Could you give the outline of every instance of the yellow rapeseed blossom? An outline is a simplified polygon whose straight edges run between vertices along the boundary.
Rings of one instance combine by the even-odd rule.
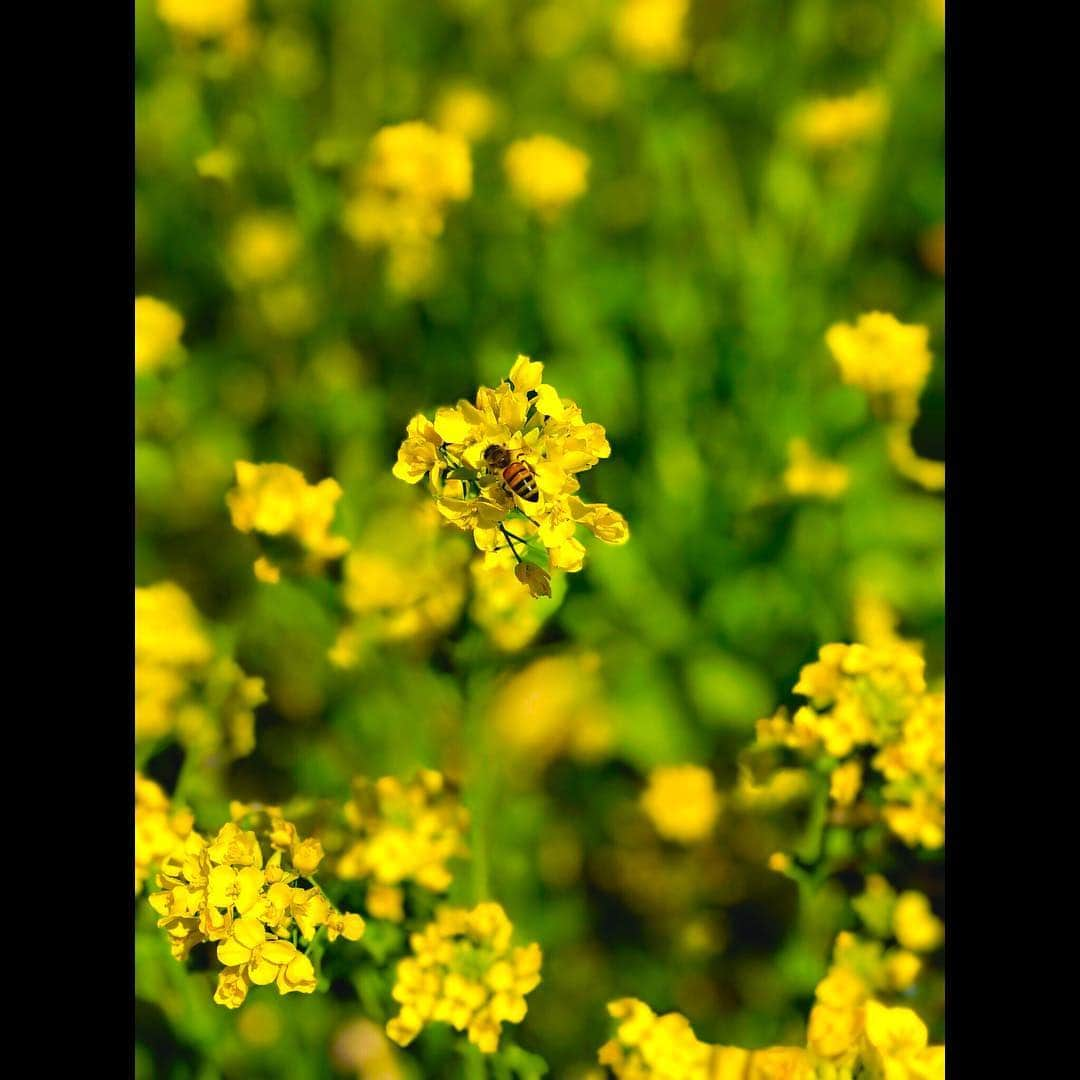
[[[512,948],[513,926],[498,903],[483,903],[471,910],[440,906],[433,921],[422,931],[409,936],[412,955],[399,962],[393,996],[401,1007],[397,1016],[390,1020],[385,1030],[393,1041],[405,1047],[430,1023],[443,1022],[467,1034],[468,1040],[486,1054],[496,1053],[503,1023],[520,1023],[527,1011],[525,996],[539,985],[542,954],[538,944]]]
[[[665,766],[654,768],[649,775],[647,788],[641,798],[641,805],[662,837],[683,844],[693,844],[709,839],[723,806],[722,798],[716,789],[712,771],[699,766],[689,764],[678,766]]]
[[[937,948],[944,939],[944,927],[941,921],[933,914],[926,896],[916,891],[906,891],[897,898],[893,913],[893,923],[896,937],[902,946],[914,952],[931,952]]]
[[[652,66],[673,66],[682,62],[687,56],[687,44],[684,37],[684,24],[689,7],[689,0],[625,0],[615,16],[614,35],[616,45],[621,52],[641,64]]]
[[[795,132],[800,141],[814,149],[828,150],[879,135],[889,120],[889,102],[881,90],[867,89],[848,96],[820,99],[809,103],[800,110],[795,119]]]
[[[310,486],[298,470],[283,464],[255,464],[239,460],[235,464],[236,486],[227,493],[226,500],[234,527],[244,533],[255,532],[271,537],[289,537],[302,548],[305,569],[314,570],[330,559],[338,558],[348,550],[349,542],[345,538],[329,535],[337,503],[343,492],[336,480],[328,478]],[[278,580],[277,565],[262,556],[255,564],[256,577],[268,582]]]
[[[850,805],[861,787],[873,779],[885,802],[880,814],[893,832],[911,847],[940,848],[944,842],[944,694],[927,692],[921,649],[897,638],[873,646],[833,644],[821,648],[818,661],[803,667],[794,691],[810,699],[790,720],[784,712],[757,723],[757,747],[784,747],[812,759],[827,755],[842,762],[834,770],[831,791],[834,802],[841,807]],[[866,773],[863,754],[875,751],[869,763],[874,773]]]
[[[221,36],[236,30],[244,24],[248,16],[249,0],[157,0],[157,12],[161,19],[175,30],[196,36],[207,38]]]
[[[135,332],[134,365],[136,373],[152,372],[173,364],[184,356],[179,346],[184,324],[182,316],[168,304],[153,297],[143,295],[135,298]]]
[[[442,527],[442,518],[433,503],[423,502],[383,510],[354,544],[343,565],[342,598],[350,614],[330,654],[332,661],[345,668],[355,664],[378,642],[427,641],[451,629],[461,615],[466,593],[466,563],[469,557],[468,545]]]
[[[602,426],[584,422],[579,406],[543,382],[543,365],[521,355],[499,388],[479,387],[474,404],[463,400],[456,406],[437,409],[433,423],[420,413],[411,420],[392,472],[411,485],[427,478],[439,511],[453,526],[472,533],[477,547],[486,553],[509,549],[517,563],[535,561],[521,556],[540,545],[552,570],[577,571],[584,565],[585,547],[574,537],[577,525],[583,525],[604,542],[617,545],[629,540],[629,528],[623,516],[605,504],[587,504],[576,495],[581,486],[576,476],[611,454]],[[546,593],[546,580],[525,572],[520,578],[534,596]],[[512,472],[518,479],[518,487],[512,490],[503,472]],[[493,457],[510,465],[491,463]]]
[[[452,882],[449,860],[468,854],[463,839],[468,826],[468,815],[455,794],[447,788],[443,775],[433,770],[421,770],[406,784],[394,777],[384,777],[374,782],[361,777],[353,781],[352,798],[345,806],[345,818],[354,836],[337,863],[336,875],[343,880],[369,880],[367,904],[370,915],[399,922],[403,917],[402,888],[408,881],[435,893],[446,893]]]
[[[511,143],[504,154],[503,165],[515,197],[546,221],[554,221],[565,207],[582,196],[587,188],[587,178],[590,162],[588,156],[581,150],[551,135],[540,134]]]
[[[247,755],[254,747],[254,707],[266,700],[262,678],[248,677],[230,657],[217,655],[191,599],[175,583],[165,582],[135,589],[135,738],[138,743],[174,734],[186,747],[206,757],[224,748],[232,758]]]
[[[932,360],[928,345],[929,331],[925,325],[900,323],[893,315],[881,312],[870,312],[859,317],[855,325],[838,323],[829,328],[824,339],[839,368],[842,381],[866,391],[873,404],[894,420],[912,422],[917,415],[919,398],[930,372]]]
[[[789,463],[783,477],[785,487],[790,494],[798,496],[818,496],[828,499],[835,499],[847,490],[851,478],[847,466],[820,458],[814,453],[806,439],[796,438],[790,441],[788,447]]]
[[[449,203],[468,199],[472,193],[472,163],[467,140],[453,131],[440,131],[423,122],[415,121],[382,128],[372,139],[368,163],[357,177],[356,191],[345,207],[343,222],[345,230],[361,247],[389,250],[391,285],[406,294],[425,285],[435,265],[435,239],[442,233]]]
[[[361,916],[337,911],[317,884],[305,889],[292,884],[300,878],[310,878],[318,861],[317,841],[299,839],[294,825],[275,815],[262,814],[263,836],[230,821],[209,841],[195,831],[163,861],[156,879],[160,890],[148,898],[159,917],[158,926],[166,931],[173,956],[183,961],[193,947],[206,941],[216,943],[216,955],[223,966],[213,1000],[231,1009],[241,1006],[251,986],[276,984],[279,994],[314,992],[317,978],[310,959],[293,944],[293,930],[310,943],[321,928],[326,927],[330,942],[339,936],[358,941],[365,929]]]
[[[474,87],[463,85],[449,87],[441,96],[436,109],[436,125],[441,130],[460,137],[470,143],[480,142],[489,135],[497,119],[497,107],[490,95]]]
[[[613,738],[612,720],[599,673],[599,658],[593,654],[542,657],[504,680],[496,691],[489,708],[489,721],[501,745],[506,748],[516,768],[539,770],[556,758],[565,754],[578,761],[598,760],[607,753]]]
[[[186,809],[172,813],[168,797],[158,784],[136,771],[134,795],[135,805],[135,847],[134,860],[135,894],[139,895],[152,867],[182,844],[191,831],[194,823],[192,813]]]
[[[228,243],[228,254],[230,265],[240,286],[263,285],[279,279],[292,268],[300,252],[301,236],[295,221],[286,214],[279,212],[260,212],[243,216],[234,227]]]

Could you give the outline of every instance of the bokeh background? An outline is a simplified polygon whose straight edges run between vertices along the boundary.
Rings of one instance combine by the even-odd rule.
[[[585,1076],[609,1030],[604,1002],[628,994],[688,1015],[701,1038],[752,1047],[803,1041],[807,1009],[850,908],[836,882],[800,901],[793,883],[765,866],[801,812],[765,813],[737,798],[737,757],[825,642],[856,640],[868,611],[892,611],[903,636],[923,641],[931,680],[943,672],[944,522],[942,498],[899,473],[866,395],[842,382],[823,339],[828,326],[876,309],[928,327],[934,362],[911,439],[921,457],[943,457],[944,5],[923,0],[789,0],[632,4],[617,0],[261,0],[244,3],[136,0],[136,292],[164,301],[184,318],[180,346],[135,379],[136,585],[173,581],[187,591],[220,651],[266,684],[251,751],[194,776],[182,738],[140,740],[136,764],[210,825],[228,819],[228,800],[348,799],[350,778],[437,768],[459,781],[474,819],[473,858],[454,881],[463,902],[479,872],[526,939],[543,943],[545,973],[517,1037],[562,1076]],[[591,543],[584,571],[557,579],[554,598],[522,604],[476,591],[469,536],[431,525],[416,509],[426,497],[390,474],[409,417],[498,383],[520,352],[545,363],[545,378],[607,431],[613,455],[582,478],[586,497],[619,508],[633,531],[625,547]],[[359,965],[313,996],[255,995],[236,1013],[212,1004],[212,964],[190,973],[172,959],[146,903],[136,901],[136,1069],[144,1077],[453,1076],[453,1068],[385,1047],[377,1026],[387,1015]],[[369,603],[348,590],[349,562],[266,585],[251,573],[257,542],[233,528],[225,502],[237,460],[289,463],[313,482],[332,475],[344,488],[334,529],[379,568],[386,595]],[[379,129],[415,119],[466,138],[472,162],[472,194],[447,204],[442,232],[418,251],[360,243],[349,221]],[[659,839],[638,803],[650,768],[689,761],[710,767],[728,796],[721,826],[709,843],[686,848]],[[509,145],[542,132],[588,155],[586,190],[556,212],[542,213],[516,195],[503,162]],[[791,490],[792,439],[847,470],[839,491]],[[913,856],[898,857],[935,902],[944,876]],[[343,625],[360,627],[360,653],[344,668],[331,657]],[[932,984],[920,1009],[941,1041],[941,991]]]

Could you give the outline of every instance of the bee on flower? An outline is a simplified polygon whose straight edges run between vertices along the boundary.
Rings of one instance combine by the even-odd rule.
[[[407,1047],[428,1024],[442,1022],[467,1033],[468,1040],[485,1055],[497,1052],[503,1023],[519,1023],[527,1013],[526,995],[539,985],[542,956],[539,944],[512,947],[513,926],[500,905],[488,902],[471,909],[439,907],[434,920],[423,931],[410,935],[411,955],[399,962],[393,996],[400,1005],[399,1013],[387,1023],[387,1034],[396,1044]]]
[[[438,409],[433,422],[421,413],[410,421],[393,470],[395,476],[413,485],[426,478],[440,513],[457,528],[472,532],[478,550],[492,554],[498,564],[505,561],[507,550],[517,565],[516,575],[534,596],[549,594],[548,571],[534,562],[537,545],[545,552],[550,570],[579,571],[584,564],[585,548],[573,535],[581,524],[606,543],[618,545],[629,540],[629,528],[623,516],[605,504],[587,504],[577,494],[581,487],[577,476],[611,454],[603,427],[583,420],[579,406],[542,381],[544,366],[521,355],[500,388],[480,387],[475,401]]]

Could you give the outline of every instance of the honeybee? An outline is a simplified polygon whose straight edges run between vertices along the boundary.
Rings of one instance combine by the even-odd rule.
[[[528,502],[538,502],[539,494],[535,474],[531,466],[522,460],[518,459],[505,447],[492,444],[485,449],[483,457],[488,467],[500,473],[502,481],[511,492]]]

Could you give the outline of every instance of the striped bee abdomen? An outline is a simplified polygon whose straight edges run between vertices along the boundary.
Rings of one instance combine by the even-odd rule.
[[[538,489],[535,477],[531,468],[523,462],[514,462],[502,471],[503,480],[511,491],[522,499],[531,502],[538,502]]]

